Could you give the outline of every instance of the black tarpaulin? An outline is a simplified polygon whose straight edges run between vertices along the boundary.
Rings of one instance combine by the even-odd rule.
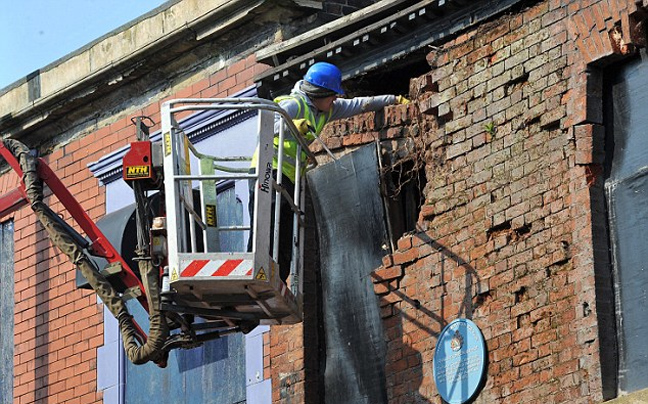
[[[317,219],[321,261],[323,306],[326,348],[325,373],[325,402],[332,404],[376,404],[387,403],[384,368],[386,351],[377,298],[374,292],[370,273],[380,266],[387,237],[380,193],[377,158],[375,145],[369,145],[343,157],[339,161],[318,167],[308,174],[308,178]]]
[[[648,346],[645,342],[648,335],[648,317],[645,312],[648,305],[648,81],[648,62],[637,60],[618,70],[611,87],[611,103],[613,120],[607,124],[613,137],[613,158],[610,165],[610,177],[605,181],[609,212],[610,233],[616,295],[616,312],[618,332],[618,391],[627,392],[648,388]]]

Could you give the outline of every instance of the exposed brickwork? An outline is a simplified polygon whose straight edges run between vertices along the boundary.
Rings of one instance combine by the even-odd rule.
[[[271,374],[273,382],[272,397],[272,402],[305,402],[305,391],[304,386],[305,380],[304,357],[303,342],[302,338],[303,326],[301,324],[292,326],[276,326],[272,328],[270,335]]]
[[[581,54],[583,63],[600,62],[604,59],[615,54],[620,55],[626,55],[635,51],[637,46],[645,46],[645,26],[642,22],[646,16],[641,1],[627,0],[609,2],[603,1],[589,5],[576,3],[581,7],[569,18],[569,29]]]
[[[272,378],[272,401],[276,403],[293,403],[316,404],[321,403],[320,384],[321,371],[319,362],[320,358],[320,345],[323,339],[320,335],[318,275],[319,267],[317,250],[315,240],[317,228],[311,220],[306,226],[305,241],[305,247],[310,253],[304,257],[304,266],[306,270],[303,277],[304,303],[303,323],[289,326],[272,326],[266,353],[269,355],[268,361],[269,367],[265,369]],[[313,216],[311,199],[306,197],[306,211],[309,218]]]
[[[597,315],[596,274],[594,226],[602,225],[600,176],[603,160],[602,74],[594,65],[613,62],[642,46],[645,11],[639,1],[572,2],[566,6],[556,1],[543,1],[516,14],[504,16],[457,37],[427,56],[432,71],[411,80],[410,96],[419,108],[387,108],[383,116],[373,113],[328,127],[327,142],[335,148],[373,140],[415,135],[426,163],[427,186],[416,233],[398,239],[397,249],[373,274],[374,291],[379,297],[388,352],[386,371],[389,403],[440,402],[432,376],[432,359],[437,337],[444,325],[458,317],[472,318],[484,332],[489,352],[488,380],[476,402],[528,403],[553,402],[601,402],[606,394],[602,368]]]
[[[602,124],[602,79],[600,70],[587,68],[587,65],[595,66],[606,65],[629,55],[636,53],[639,47],[645,47],[646,33],[646,4],[640,1],[626,0],[598,1],[594,2],[572,1],[568,8],[569,13],[565,21],[569,41],[573,42],[577,51],[568,55],[570,74],[569,89],[563,96],[563,102],[567,107],[568,116],[565,122],[566,127],[586,122]]]

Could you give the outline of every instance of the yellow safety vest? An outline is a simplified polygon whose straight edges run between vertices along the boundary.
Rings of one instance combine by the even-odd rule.
[[[303,97],[296,95],[289,95],[276,98],[274,102],[278,103],[285,100],[294,99],[298,105],[297,115],[292,119],[306,119],[315,130],[315,134],[309,132],[304,136],[309,143],[315,140],[315,135],[319,135],[331,116],[332,110],[326,115],[322,114],[316,122],[314,115],[305,101]],[[282,166],[282,173],[294,183],[295,182],[296,162],[296,158],[298,143],[289,132],[284,139],[284,154]],[[305,173],[307,154],[302,152],[300,161],[302,169],[302,174]],[[258,156],[258,147],[253,156],[251,166],[256,168]],[[279,143],[278,133],[274,138],[274,146],[277,151]],[[277,156],[276,152],[273,161],[273,169],[277,169],[278,165]]]

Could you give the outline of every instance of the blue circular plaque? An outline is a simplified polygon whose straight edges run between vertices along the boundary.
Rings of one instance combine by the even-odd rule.
[[[486,369],[486,345],[482,334],[478,327],[469,319],[456,319],[446,326],[439,335],[433,359],[433,375],[439,393],[446,402],[452,404],[463,404],[472,398],[481,386]]]

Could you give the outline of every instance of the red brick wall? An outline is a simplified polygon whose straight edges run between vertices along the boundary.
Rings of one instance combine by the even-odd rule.
[[[600,208],[603,136],[601,66],[620,60],[641,45],[646,14],[638,1],[569,2],[545,1],[462,34],[428,55],[431,72],[412,81],[411,94],[419,109],[398,107],[386,112],[385,125],[378,133],[383,139],[397,132],[414,133],[426,162],[427,186],[416,233],[400,238],[397,249],[374,273],[375,292],[379,295],[388,349],[387,380],[389,403],[412,403],[421,398],[440,403],[433,381],[432,361],[436,340],[443,326],[458,317],[471,318],[481,328],[487,342],[489,361],[487,382],[478,402],[522,403],[559,402],[602,402],[604,393],[599,334],[615,331],[598,329],[594,227],[604,219],[591,213]],[[350,136],[359,141],[376,130],[368,128]]]
[[[103,343],[103,315],[94,293],[75,289],[75,268],[66,258],[52,247],[42,228],[29,208],[23,208],[12,215],[15,225],[15,310],[14,403],[20,404],[49,402],[79,404],[102,403],[102,394],[97,392],[96,351]],[[48,164],[92,217],[98,220],[105,212],[105,189],[100,186],[87,167],[91,163],[135,140],[135,132],[130,120],[133,115],[147,115],[160,125],[160,104],[165,100],[158,100],[89,133],[56,148],[44,157]],[[251,56],[169,95],[165,99],[185,97],[223,97],[232,95],[252,85],[254,76],[261,72],[265,67],[256,63],[255,57]],[[0,176],[0,194],[15,188],[19,178],[11,172]],[[63,206],[50,196],[47,201],[55,212],[61,210]],[[70,219],[69,212],[62,215],[66,220]],[[296,343],[301,346],[299,338]]]
[[[75,268],[64,255],[58,253],[51,244],[42,227],[29,208],[24,208],[14,214],[15,244],[15,314],[14,403],[52,402],[89,403],[100,402],[100,395],[96,393],[96,350],[103,342],[103,318],[94,294],[85,291],[75,290]],[[101,137],[91,135],[78,142],[74,142],[60,148],[44,158],[92,217],[98,217],[103,213],[104,199],[103,189],[97,189],[96,182],[85,165],[98,158],[102,141]],[[14,188],[17,178],[13,172],[3,176],[1,192]],[[49,196],[46,200],[55,211],[62,209],[60,203]],[[70,220],[70,215],[66,212],[64,218]]]
[[[386,369],[389,403],[441,402],[434,385],[432,363],[436,340],[443,327],[455,318],[471,318],[483,330],[489,353],[488,377],[478,402],[600,402],[614,394],[613,381],[603,379],[606,358],[615,353],[600,351],[600,336],[615,330],[598,328],[602,317],[608,316],[611,305],[596,307],[598,302],[611,300],[610,289],[594,280],[605,258],[594,257],[604,235],[595,235],[595,227],[604,228],[601,175],[603,159],[602,67],[621,60],[645,44],[646,2],[622,1],[543,1],[464,33],[428,55],[432,71],[411,81],[410,97],[415,102],[408,106],[388,107],[383,114],[368,114],[328,126],[326,133],[329,146],[336,148],[402,137],[413,138],[418,158],[424,160],[428,183],[416,231],[399,239],[397,248],[374,273],[375,292],[379,297],[388,352]]]

